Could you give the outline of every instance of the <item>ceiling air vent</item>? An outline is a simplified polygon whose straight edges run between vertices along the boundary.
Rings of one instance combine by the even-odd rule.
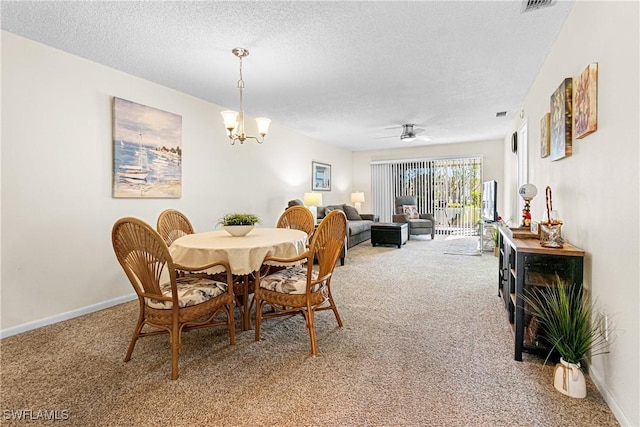
[[[536,10],[540,8],[550,6],[554,4],[556,0],[523,0],[523,3],[521,12],[527,12]]]
[[[502,112],[497,112],[496,115],[497,118],[501,117],[505,117],[507,114],[507,112],[505,111],[500,111]]]

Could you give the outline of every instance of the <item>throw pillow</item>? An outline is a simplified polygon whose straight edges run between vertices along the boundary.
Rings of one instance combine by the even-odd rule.
[[[408,219],[419,219],[419,214],[416,205],[402,205],[402,208],[403,212],[407,218]]]
[[[324,206],[318,206],[317,209],[317,216],[318,220],[320,220],[324,218],[328,212]]]
[[[357,210],[353,207],[348,205],[344,205],[344,211],[348,220],[362,220],[362,219],[360,215]]]
[[[343,212],[345,212],[344,210],[344,206],[346,205],[330,205],[325,208],[332,210],[339,210]],[[328,214],[328,211],[327,212]]]

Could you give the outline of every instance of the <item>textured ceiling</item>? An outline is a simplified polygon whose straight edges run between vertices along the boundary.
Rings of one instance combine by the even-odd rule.
[[[247,115],[269,117],[275,122],[319,140],[353,150],[379,149],[416,145],[463,142],[503,138],[567,17],[574,1],[559,1],[536,11],[522,13],[522,1],[450,1],[234,2],[226,1],[170,2],[138,1],[30,2],[1,1],[2,29],[237,111],[238,107],[238,59],[231,54],[232,47],[246,47],[251,53],[244,61],[245,107]],[[424,128],[431,141],[400,142],[401,124],[414,123]],[[507,111],[507,117],[495,118],[498,111]]]

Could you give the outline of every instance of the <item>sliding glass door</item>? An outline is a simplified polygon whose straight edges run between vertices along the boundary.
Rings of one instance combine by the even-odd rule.
[[[425,159],[371,162],[371,174],[373,206],[374,213],[380,216],[381,222],[391,222],[395,204],[395,197],[405,195],[413,195],[417,197],[418,209],[421,213],[433,213],[436,219],[436,234],[453,234],[472,235],[477,233],[480,220],[480,212],[482,169],[482,157],[467,157],[465,158]]]

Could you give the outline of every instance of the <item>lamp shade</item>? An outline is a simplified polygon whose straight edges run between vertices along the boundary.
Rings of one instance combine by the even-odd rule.
[[[321,206],[322,204],[322,193],[311,192],[309,193],[305,193],[304,196],[303,202],[305,206]]]
[[[351,202],[354,203],[361,203],[365,202],[364,193],[362,192],[355,192],[351,193]]]
[[[519,189],[519,195],[525,200],[532,200],[537,194],[537,188],[532,184],[523,184]]]

